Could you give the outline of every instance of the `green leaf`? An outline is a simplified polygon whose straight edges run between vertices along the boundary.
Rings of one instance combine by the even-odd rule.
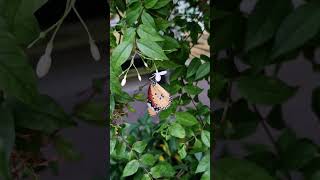
[[[73,161],[82,159],[81,158],[81,154],[80,153],[76,151],[71,142],[70,142],[63,138],[59,136],[55,137],[54,136],[53,144],[59,156],[63,157],[64,159]]]
[[[4,180],[12,180],[9,165],[10,167],[9,162],[9,161],[7,157],[8,156],[5,149],[6,149],[5,145],[2,138],[0,138],[0,178]]]
[[[277,29],[285,16],[289,14],[292,9],[292,4],[290,0],[284,0],[280,1],[276,0],[259,0],[255,7],[254,11],[250,14],[248,20],[248,24],[246,36],[246,49],[247,51],[256,47],[270,40],[274,35]]]
[[[269,113],[267,117],[268,123],[271,127],[279,130],[283,129],[285,127],[285,123],[283,118],[282,115],[282,109],[281,105],[277,105],[273,107]]]
[[[140,161],[145,165],[149,166],[153,166],[156,161],[156,159],[154,155],[148,153],[146,154],[145,154],[140,157]]]
[[[191,114],[187,112],[177,112],[176,115],[176,119],[177,123],[178,123],[184,126],[192,126],[198,124],[198,122],[196,118]]]
[[[143,9],[143,7],[142,7],[140,2],[136,2],[138,3],[134,3],[132,6],[131,5],[128,9],[126,13],[126,21],[129,26],[136,22],[138,19]]]
[[[139,167],[139,163],[138,160],[131,160],[131,161],[127,163],[123,171],[122,177],[125,177],[130,176],[136,173]]]
[[[13,115],[11,113],[9,109],[2,104],[0,104],[0,118],[1,116],[0,125],[0,139],[3,146],[3,149],[2,149],[5,154],[5,160],[8,161],[12,151],[15,141],[15,128]]]
[[[244,179],[249,180],[275,180],[273,177],[268,174],[266,170],[249,161],[232,158],[224,158],[222,159],[221,159],[216,162],[217,166],[216,166],[214,175],[213,179],[217,179],[242,180]]]
[[[288,129],[285,129],[279,137],[276,143],[277,143],[277,144],[279,148],[282,152],[289,151],[290,146],[292,146],[297,140],[297,138],[295,134],[292,130]]]
[[[194,75],[195,73],[196,75],[196,73],[199,68],[201,64],[201,62],[199,58],[193,58],[188,66],[187,72],[187,76],[186,77],[188,78]]]
[[[313,112],[317,115],[319,122],[320,120],[320,87],[318,87],[314,89],[312,93],[312,108]]]
[[[116,94],[121,94],[121,87],[118,76],[121,75],[115,72],[115,68],[111,67],[110,70],[110,83],[111,89],[110,87],[111,93]]]
[[[120,67],[129,57],[132,51],[133,47],[133,46],[132,42],[126,41],[124,41],[118,45],[113,51],[111,57],[111,63],[118,67]]]
[[[202,175],[200,180],[210,180],[210,168],[209,170],[204,172],[203,175]]]
[[[279,28],[278,32],[277,32],[273,49],[272,58],[273,59],[298,48],[310,40],[319,32],[320,28],[320,3],[316,1],[308,3],[306,3],[297,8],[296,10],[285,18],[284,21]]]
[[[138,27],[137,32],[140,37],[142,39],[140,40],[156,41],[164,41],[164,40],[155,29],[151,26],[145,25],[146,24],[142,24]]]
[[[142,13],[141,18],[143,24],[149,26],[153,27],[155,29],[156,27],[155,22],[152,16],[144,10]]]
[[[180,45],[177,40],[169,36],[164,35],[163,37],[164,41],[158,43],[162,46],[162,48],[167,51],[165,52],[168,53],[178,50],[176,49],[180,47]]]
[[[22,101],[29,104],[33,104],[34,100],[38,93],[36,82],[36,78],[34,72],[32,68],[29,64],[25,55],[16,42],[15,38],[11,36],[9,32],[6,32],[3,28],[0,32],[0,90],[3,90],[7,95],[16,97]],[[2,20],[0,16],[0,27],[6,26]]]
[[[110,139],[110,154],[112,154],[115,148],[117,141],[114,139]]]
[[[134,42],[134,40],[136,36],[136,28],[130,27],[131,28],[127,28],[124,33],[123,42]]]
[[[208,147],[210,147],[210,132],[205,130],[202,130],[201,135],[201,139],[204,144]]]
[[[195,173],[205,172],[206,171],[210,169],[210,155],[208,154],[204,156],[200,161],[196,169]]]
[[[153,9],[159,9],[167,5],[171,0],[158,0],[156,4],[151,8]]]
[[[144,40],[140,39],[138,40],[137,41],[137,45],[140,51],[145,55],[155,60],[168,60],[168,58],[164,53],[162,49],[157,43],[148,40]]]
[[[91,123],[99,125],[105,125],[105,104],[102,102],[89,101],[89,102],[84,103],[79,105],[75,107],[74,113],[79,119],[84,121],[88,123]]]
[[[29,129],[42,131],[44,132],[51,133],[57,130],[63,128],[75,126],[75,122],[71,118],[71,116],[67,114],[61,106],[50,97],[46,95],[42,95],[37,98],[35,105],[31,106],[14,99],[12,99],[8,102],[14,111],[14,114],[16,126]]]
[[[168,163],[166,162],[162,162],[151,168],[151,174],[153,177],[154,178],[169,177],[173,177],[175,173],[175,171],[173,167]]]
[[[199,87],[192,84],[187,84],[189,85],[184,86],[184,89],[186,92],[187,93],[190,95],[197,95],[199,94],[204,90],[200,88]]]
[[[179,78],[183,77],[185,75],[186,71],[186,70],[185,66],[183,66],[176,68],[172,73],[171,75],[170,73],[170,82],[171,82],[178,79]]]
[[[184,143],[178,151],[178,153],[181,159],[184,159],[185,158],[187,154],[186,150],[186,146]]]
[[[160,18],[156,18],[155,21],[155,23],[158,29],[161,30],[165,31],[171,24],[172,23],[164,19]]]
[[[151,180],[150,176],[148,174],[144,174],[141,180]]]
[[[246,98],[246,99],[252,103],[261,104],[271,105],[280,104],[286,101],[292,96],[296,93],[296,88],[291,87],[287,85],[283,82],[278,79],[277,79],[270,77],[263,76],[259,75],[261,76],[253,76],[241,77],[237,82],[237,86],[241,95]]]
[[[176,123],[172,123],[169,127],[169,131],[170,135],[175,136],[173,137],[184,138],[185,136],[185,130],[180,124]]]
[[[147,145],[147,143],[143,141],[138,141],[134,143],[132,147],[132,149],[139,153],[142,153],[146,147]]]
[[[143,2],[145,2],[144,6],[148,9],[152,8],[158,1],[159,0],[146,0]]]
[[[204,77],[210,73],[210,63],[208,62],[203,63],[205,64],[200,65],[200,66],[197,71],[196,73],[195,80],[198,80]]]

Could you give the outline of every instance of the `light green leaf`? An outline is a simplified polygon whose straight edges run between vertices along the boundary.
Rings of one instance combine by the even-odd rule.
[[[151,180],[150,176],[148,174],[144,174],[141,180]]]
[[[149,26],[153,27],[154,29],[156,28],[154,20],[152,16],[144,10],[142,13],[141,18],[143,24]]]
[[[126,21],[128,25],[131,25],[137,21],[143,9],[143,6],[142,8],[141,3],[136,3],[129,7],[129,8],[126,13]]]
[[[125,177],[130,176],[136,173],[139,167],[139,164],[138,160],[133,160],[129,162],[128,162],[125,167],[123,171],[122,177]]]
[[[210,132],[209,132],[205,130],[204,129],[201,133],[201,139],[204,144],[208,147],[210,147]]]
[[[271,77],[261,76],[248,76],[246,77],[241,77],[237,82],[237,84],[240,94],[252,103],[263,104],[271,105],[280,104],[284,102],[296,93],[296,88],[291,87],[287,85],[283,82],[277,79]]]
[[[146,24],[142,24],[138,27],[137,32],[141,39],[151,41],[162,41],[164,40],[155,29],[151,26],[145,25]]]
[[[184,126],[192,126],[196,124],[198,124],[198,122],[196,118],[191,114],[187,112],[177,112],[176,115],[176,119],[177,123],[178,123]]]
[[[111,57],[111,63],[115,64],[115,66],[120,67],[129,57],[132,51],[133,47],[133,46],[132,42],[126,41],[124,41],[116,47],[113,51]]]
[[[140,161],[145,165],[149,166],[153,166],[156,161],[156,159],[154,155],[148,153],[146,154],[145,154],[140,157]]]
[[[167,5],[171,0],[158,0],[156,4],[151,8],[153,9],[159,9]]]
[[[148,144],[143,141],[138,141],[134,143],[132,147],[132,149],[139,153],[142,153],[146,147],[147,145]]]
[[[148,40],[144,40],[140,39],[138,40],[137,41],[137,45],[140,51],[145,55],[155,60],[168,60],[168,58],[164,53],[162,49],[157,43]]]
[[[184,143],[178,151],[178,153],[181,159],[184,159],[186,156],[187,155],[186,148],[185,144]]]
[[[159,0],[146,0],[143,2],[145,2],[144,6],[148,9],[152,8],[157,2]]]
[[[208,154],[204,156],[201,160],[198,165],[195,173],[205,172],[206,171],[210,169],[210,155]]]
[[[162,162],[151,168],[151,174],[153,177],[154,178],[169,177],[173,177],[175,173],[175,172],[174,168],[170,164],[166,162]]]
[[[206,171],[205,171],[201,177],[201,179],[199,180],[210,180],[210,169]]]
[[[185,130],[180,124],[176,123],[172,123],[169,127],[169,131],[170,135],[175,136],[173,137],[184,138],[185,136]]]
[[[198,80],[204,77],[210,73],[210,63],[208,62],[203,63],[205,64],[200,65],[200,66],[197,71],[196,73],[195,80]]]
[[[116,145],[117,141],[114,139],[110,139],[110,154],[112,154]]]
[[[136,36],[136,28],[130,27],[131,28],[127,28],[124,33],[123,42],[127,41],[128,42],[133,42]]]
[[[298,48],[310,40],[319,32],[320,28],[320,3],[317,1],[312,1],[314,2],[306,3],[299,7],[293,12],[286,17],[281,25],[278,30],[273,48],[272,59],[273,59]]]

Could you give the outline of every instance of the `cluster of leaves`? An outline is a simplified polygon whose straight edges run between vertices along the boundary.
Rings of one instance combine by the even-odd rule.
[[[240,8],[241,0],[215,2],[212,10],[213,20],[215,24],[214,35],[215,39],[213,48],[215,53],[214,62],[215,71],[214,75],[212,97],[217,101],[224,103],[224,108],[215,110],[216,136],[225,139],[241,139],[249,136],[256,132],[258,124],[262,125],[272,143],[272,147],[262,144],[244,144],[247,154],[242,160],[232,158],[226,152],[216,163],[215,174],[217,179],[278,179],[282,178],[291,179],[291,172],[300,171],[306,179],[311,180],[319,179],[319,146],[308,139],[298,138],[283,119],[282,114],[282,105],[296,94],[298,87],[294,87],[279,79],[278,72],[285,63],[296,59],[298,55],[303,54],[305,58],[310,61],[316,73],[318,69],[318,65],[314,58],[315,49],[319,47],[320,27],[320,3],[316,1],[306,1],[295,8],[291,0],[258,0],[251,12],[242,12]],[[311,106],[319,119],[319,87],[313,91]],[[269,106],[271,110],[265,117],[260,114],[259,105]],[[273,131],[279,131],[282,135],[276,139],[273,135]],[[238,100],[234,95],[235,88],[238,93]],[[273,72],[265,70],[271,67]]]
[[[71,115],[67,114],[59,104],[53,99],[47,95],[42,94],[38,91],[36,75],[25,51],[29,44],[39,37],[41,31],[34,13],[48,0],[33,0],[29,1],[15,0],[1,0],[0,3],[0,179],[8,180],[29,177],[37,179],[39,171],[50,167],[57,173],[57,162],[62,159],[72,160],[76,160],[80,158],[80,154],[74,150],[72,143],[65,139],[59,134],[60,130],[65,128],[74,127],[76,124]],[[56,151],[55,157],[45,157],[41,149],[49,145],[52,145]]]
[[[169,0],[147,0],[143,1],[137,0],[126,1],[122,0],[111,1],[111,12],[118,15],[120,19],[117,25],[111,29],[110,37],[112,50],[110,69],[110,82],[111,86],[110,113],[111,124],[110,137],[110,149],[111,179],[124,179],[128,178],[139,179],[156,179],[160,178],[171,179],[179,178],[184,179],[210,179],[210,165],[210,110],[208,106],[200,103],[198,95],[204,91],[198,85],[198,81],[210,81],[210,58],[204,55],[193,59],[189,63],[190,50],[197,42],[204,30],[197,22],[204,22],[205,30],[209,31],[209,18],[204,18],[209,16],[207,0],[202,3],[195,1],[184,1],[189,4],[188,18],[182,18],[185,14],[176,14],[175,8],[179,6],[177,2]],[[164,69],[172,72],[168,83],[162,86],[174,97],[171,106],[167,109],[159,113],[160,122],[155,124],[147,113],[135,123],[123,123],[123,119],[126,119],[127,110],[135,111],[129,104],[135,100],[146,102],[147,100],[143,92],[130,95],[122,90],[120,83],[121,79],[125,79],[130,68],[138,57],[143,61],[148,72],[152,73],[157,70]],[[181,34],[187,34],[181,38],[175,37],[173,30],[178,26]],[[203,17],[195,13],[194,9],[201,6]],[[124,71],[121,65],[130,60],[130,67]],[[114,35],[120,36],[118,43]]]

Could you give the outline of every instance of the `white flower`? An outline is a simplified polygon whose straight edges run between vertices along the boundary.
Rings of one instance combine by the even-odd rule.
[[[126,79],[127,75],[125,75],[121,82],[121,86],[124,86],[126,83]]]
[[[162,71],[160,72],[156,72],[155,75],[155,79],[158,83],[161,79],[161,75],[164,75],[168,72],[166,71]]]
[[[51,64],[52,60],[50,54],[45,54],[41,56],[40,59],[37,64],[36,71],[37,76],[40,78],[44,77],[49,71]]]
[[[138,77],[139,81],[141,81],[141,77],[139,73],[138,72]]]
[[[101,57],[100,54],[99,50],[97,46],[93,40],[91,40],[89,41],[91,53],[93,58],[94,58],[95,61],[99,61]]]

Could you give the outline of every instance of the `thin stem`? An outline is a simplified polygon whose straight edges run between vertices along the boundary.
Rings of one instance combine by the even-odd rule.
[[[81,23],[86,31],[89,37],[89,40],[92,40],[92,37],[86,24],[75,7],[73,3],[72,8],[79,19]]]

